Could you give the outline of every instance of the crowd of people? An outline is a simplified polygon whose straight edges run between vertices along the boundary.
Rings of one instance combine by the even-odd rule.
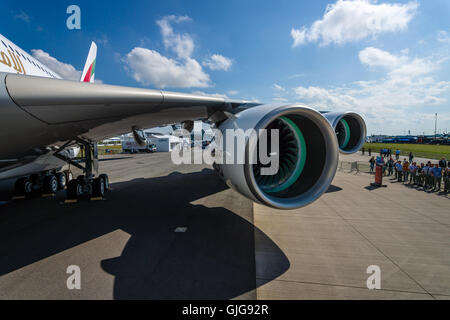
[[[379,153],[382,157],[386,158],[394,156],[393,155],[392,149],[382,148],[384,149],[380,149]],[[399,149],[395,150],[395,159],[398,161],[400,157],[400,153],[401,153]],[[411,163],[414,157],[412,152],[410,152],[409,155],[409,162]],[[370,147],[368,150],[369,157],[370,156],[371,156],[372,151]],[[362,151],[362,155],[365,155],[365,149],[363,146]]]
[[[384,176],[394,176],[393,180],[400,182],[418,186],[423,188],[424,191],[437,192],[450,192],[450,162],[443,158],[438,162],[433,164],[431,161],[419,165],[413,161],[414,157],[412,153],[409,154],[409,161],[405,157],[402,162],[396,155],[396,160],[394,160],[389,152],[385,153],[380,151],[380,155],[376,157],[372,156],[369,161],[370,165],[370,172],[373,173],[376,165],[382,166],[382,171]]]

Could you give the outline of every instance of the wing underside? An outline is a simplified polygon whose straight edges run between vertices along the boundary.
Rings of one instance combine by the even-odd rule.
[[[188,120],[206,119],[227,106],[224,99],[204,96],[127,87],[96,84],[8,74],[3,74],[0,89],[0,140],[5,141],[12,140],[0,152],[0,158],[15,157],[35,148],[41,148],[52,144],[56,144],[81,136],[92,141],[98,141],[105,138],[131,131],[132,126],[144,128],[175,123]],[[9,139],[14,134],[14,139]]]

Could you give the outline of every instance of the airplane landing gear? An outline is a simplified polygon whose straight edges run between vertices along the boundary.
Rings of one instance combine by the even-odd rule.
[[[109,189],[109,180],[107,174],[102,174],[97,177],[96,178],[93,172],[97,167],[98,152],[95,145],[88,141],[78,138],[74,141],[81,146],[81,152],[82,156],[75,161],[64,156],[57,152],[55,156],[83,170],[83,174],[76,179],[70,180],[67,185],[67,199],[70,201],[81,199],[103,198]],[[74,142],[72,141],[63,146],[65,147]]]
[[[90,142],[79,138],[65,143],[58,151],[52,155],[83,171],[83,175],[79,176],[77,179],[73,179],[73,173],[69,170],[58,172],[59,169],[54,169],[34,174],[28,177],[23,177],[18,179],[15,184],[14,199],[22,199],[34,195],[54,195],[58,190],[62,190],[67,187],[67,200],[90,199],[101,199],[105,196],[109,189],[109,179],[106,174],[102,174],[96,177],[93,172],[98,167],[97,163],[98,155],[96,146]],[[63,152],[67,147],[76,144],[81,146],[81,157],[75,158],[70,158]]]
[[[51,195],[55,194],[59,190],[63,190],[66,186],[67,177],[71,175],[61,172],[57,173],[55,169],[34,174],[28,177],[22,177],[17,180],[15,184],[14,193],[14,198],[18,198],[18,199],[42,194]]]

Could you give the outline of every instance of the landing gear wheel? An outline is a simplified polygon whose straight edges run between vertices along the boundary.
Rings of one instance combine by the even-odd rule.
[[[64,190],[64,189],[66,186],[67,182],[67,178],[65,173],[61,172],[60,172],[56,174],[56,178],[58,183],[58,190]]]
[[[82,195],[83,191],[83,190],[82,186],[78,180],[70,180],[67,185],[67,198],[71,200],[76,200]]]
[[[93,185],[92,183],[93,191],[93,196],[96,197],[104,197],[106,193],[106,189],[105,182],[104,178],[101,175],[100,177],[93,180]]]
[[[20,178],[16,181],[15,186],[15,195],[18,196],[25,196],[31,194],[31,193],[33,190],[31,181],[28,178],[24,177],[25,178]]]
[[[107,193],[110,189],[109,178],[107,174],[102,174],[98,177],[101,178],[102,178],[104,182],[105,188],[105,193]]]
[[[83,175],[81,175],[77,177],[77,181],[79,181],[81,185],[84,185],[85,183],[85,176]]]
[[[70,170],[66,170],[62,173],[64,173],[66,177],[66,184],[73,179],[73,174]]]
[[[50,175],[45,177],[44,182],[43,189],[44,193],[49,194],[53,194],[57,192],[58,190],[58,181],[55,175]]]

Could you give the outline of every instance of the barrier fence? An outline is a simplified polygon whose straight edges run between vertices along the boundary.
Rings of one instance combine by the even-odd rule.
[[[365,162],[361,162],[355,161],[351,162],[347,161],[339,161],[338,167],[338,171],[339,171],[358,174],[359,173],[370,173],[370,164]]]

